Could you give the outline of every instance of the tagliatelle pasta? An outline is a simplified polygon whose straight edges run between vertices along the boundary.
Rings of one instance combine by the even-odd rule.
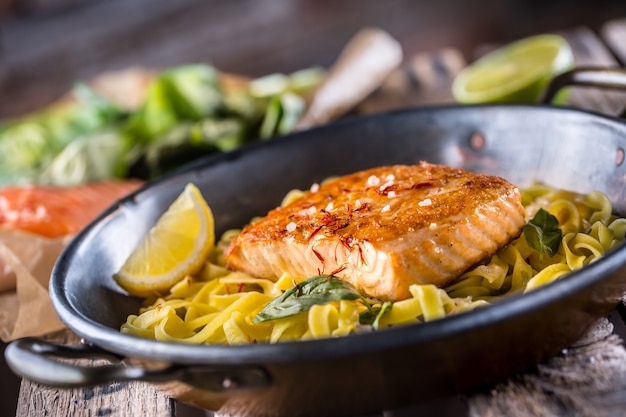
[[[594,261],[624,239],[626,232],[626,220],[613,214],[610,199],[600,192],[581,194],[557,189],[541,184],[535,184],[522,190],[522,200],[529,220],[541,207],[557,218],[562,235],[558,249],[551,257],[531,247],[523,234],[482,264],[466,272],[444,289],[431,285],[414,285],[410,287],[411,297],[393,304],[361,297],[350,299],[340,299],[313,305],[305,311],[270,320],[260,321],[254,319],[267,304],[301,285],[308,277],[296,277],[284,276],[275,282],[226,269],[222,252],[239,230],[232,230],[224,233],[201,271],[194,276],[189,276],[174,286],[168,295],[149,301],[138,315],[131,315],[121,327],[123,333],[164,341],[188,343],[220,343],[225,344],[274,343],[290,340],[302,340],[344,336],[357,332],[434,320],[487,305],[511,294],[527,292],[559,279],[568,273]],[[288,204],[300,191],[294,190],[285,197],[282,204]]]

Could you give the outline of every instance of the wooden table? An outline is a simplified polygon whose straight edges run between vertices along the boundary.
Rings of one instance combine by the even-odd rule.
[[[405,417],[418,415],[463,416],[516,416],[539,415],[562,416],[623,416],[626,412],[626,351],[623,344],[626,339],[626,306],[622,305],[613,314],[602,320],[581,340],[532,372],[514,376],[507,382],[478,393],[431,404],[424,404],[404,410],[386,411],[376,415],[388,417]],[[209,412],[179,404],[145,383],[119,383],[92,388],[61,390],[43,387],[24,379],[19,394],[17,416],[140,416],[171,417],[213,415]],[[453,48],[430,53],[421,53],[408,58],[404,67],[391,77],[383,87],[358,108],[365,113],[395,108],[453,102],[450,95],[450,81],[466,63],[462,55]],[[614,66],[626,64],[626,19],[606,23],[598,35],[582,26],[563,33],[574,47],[576,65]],[[570,102],[576,106],[609,114],[617,114],[626,107],[626,93],[586,90],[572,91]],[[64,343],[78,343],[78,338],[66,330],[47,338]]]

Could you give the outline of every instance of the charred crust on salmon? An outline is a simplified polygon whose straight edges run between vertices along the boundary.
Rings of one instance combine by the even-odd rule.
[[[519,236],[524,223],[524,212],[518,188],[501,177],[473,173],[441,165],[422,163],[418,165],[396,165],[368,169],[331,180],[311,189],[285,207],[276,208],[264,217],[245,228],[231,243],[226,253],[228,267],[263,278],[276,279],[285,273],[292,276],[307,277],[323,272],[336,275],[348,281],[367,295],[393,301],[410,297],[409,286],[413,284],[433,284],[442,287]]]

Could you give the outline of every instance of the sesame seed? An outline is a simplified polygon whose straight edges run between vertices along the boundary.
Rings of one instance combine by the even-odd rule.
[[[390,174],[386,176],[385,181],[388,182],[393,182],[395,180],[395,176],[392,174]]]
[[[379,189],[380,191],[384,191],[387,187],[388,188],[393,185],[393,182],[386,182],[380,186]]]
[[[286,229],[288,232],[292,232],[296,230],[297,226],[295,222],[289,222],[291,223],[287,224]]]
[[[315,192],[319,191],[320,185],[317,183],[313,183],[310,188],[310,192],[316,193]]]
[[[396,196],[396,195],[395,191],[391,191],[388,193],[388,197],[391,198],[395,198]]]
[[[374,175],[371,175],[367,180],[367,186],[372,187],[376,186],[377,185],[381,183],[380,178]]]
[[[355,209],[360,209],[362,205],[362,203],[360,199],[357,199],[355,202]]]
[[[333,210],[334,206],[333,202],[329,202],[325,209],[325,211],[329,212]]]
[[[391,210],[389,209],[391,209],[389,204],[385,205],[381,210],[381,214],[382,213],[389,211]]]
[[[418,203],[418,205],[422,207],[427,206],[431,206],[432,204],[432,202],[430,198],[426,198],[428,199],[423,200]]]
[[[297,213],[301,216],[310,216],[315,214],[317,210],[315,206],[311,206],[309,207],[301,210]]]

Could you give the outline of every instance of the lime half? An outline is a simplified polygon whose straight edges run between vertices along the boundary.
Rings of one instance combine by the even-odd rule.
[[[506,102],[527,103],[537,102],[541,95],[547,83],[555,76],[570,69],[574,66],[574,59],[572,51],[566,40],[560,36],[552,34],[544,34],[526,38],[504,46],[485,55],[461,71],[454,80],[452,87],[453,96],[459,103],[502,103]]]

